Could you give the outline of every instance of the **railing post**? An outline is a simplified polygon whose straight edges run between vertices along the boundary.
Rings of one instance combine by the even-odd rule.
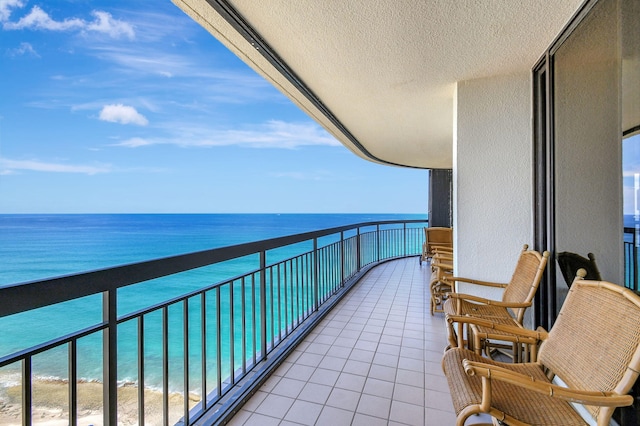
[[[317,238],[313,238],[313,258],[314,262],[313,277],[314,299],[314,311],[317,311],[319,307],[319,281],[318,283],[319,275],[319,262],[318,243]]]
[[[356,239],[356,249],[357,267],[357,271],[361,271],[361,240],[360,229],[358,226],[357,230]]]
[[[381,257],[381,243],[380,226],[378,223],[376,226],[376,261],[379,262]]]
[[[404,247],[403,256],[407,256],[408,252],[408,240],[407,231],[408,231],[406,222],[404,222],[403,225],[403,231]]]
[[[632,251],[633,259],[633,290],[637,291],[638,289],[638,236],[640,233],[640,224],[636,223],[635,230],[633,234],[633,247]]]
[[[340,286],[344,288],[345,280],[345,250],[344,231],[340,231],[340,260],[341,278],[341,282]]]
[[[266,252],[261,250],[260,255],[260,316],[261,338],[261,347],[262,355],[261,360],[266,360],[267,350],[267,320],[266,305],[267,307],[266,298]]]
[[[118,290],[114,289],[103,292],[103,322],[107,322],[107,327],[103,332],[103,417],[104,425],[115,425],[117,421],[117,299],[116,294]]]

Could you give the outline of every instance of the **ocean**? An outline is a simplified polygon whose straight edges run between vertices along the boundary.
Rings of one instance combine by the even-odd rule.
[[[55,214],[25,214],[21,215],[0,215],[0,286],[60,276],[175,255],[345,225],[380,220],[425,219],[426,215],[404,214]],[[0,319],[0,357],[99,322],[101,318],[100,296],[92,296]],[[183,276],[178,280],[169,278],[132,286],[119,291],[118,315],[122,315],[212,283],[212,275],[194,271],[188,280]],[[102,379],[101,341],[97,335],[79,341],[79,377],[88,381]],[[132,383],[136,378],[135,331],[134,327],[120,326],[119,331],[119,380]],[[35,376],[58,379],[67,377],[67,352],[63,348],[34,357],[33,367]],[[239,259],[218,266],[213,275],[217,281],[232,277],[253,268],[256,259]],[[147,369],[146,382],[150,387],[161,387],[162,374],[159,360],[151,360]],[[14,365],[0,369],[0,389],[17,381],[20,366]],[[160,334],[151,328],[146,335],[148,348],[160,346]],[[180,336],[171,342],[170,353],[180,353],[182,342]],[[172,381],[177,389],[181,378],[179,373]],[[169,313],[180,319],[181,312]]]

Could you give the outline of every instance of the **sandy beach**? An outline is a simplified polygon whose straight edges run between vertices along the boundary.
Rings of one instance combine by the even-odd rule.
[[[60,380],[36,380],[33,386],[33,424],[48,426],[68,426],[68,384]],[[78,413],[80,426],[97,426],[103,424],[102,410],[102,384],[97,382],[80,382],[78,386]],[[7,426],[18,426],[22,425],[21,416],[21,386],[10,386],[4,388],[0,398],[0,424]],[[126,385],[118,388],[118,425],[138,425],[138,406],[137,396],[138,388],[134,385]],[[162,425],[162,393],[154,390],[145,390],[145,425]],[[170,424],[176,423],[182,416],[183,412],[183,394],[173,393],[169,398]],[[195,406],[199,401],[199,395],[191,395],[190,400],[190,407]]]

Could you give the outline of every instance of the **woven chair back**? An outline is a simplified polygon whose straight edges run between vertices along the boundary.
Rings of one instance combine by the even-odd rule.
[[[453,248],[453,229],[445,227],[424,227],[425,233],[425,237],[427,245],[427,252],[429,253],[429,257],[433,255],[433,247],[446,247]]]
[[[536,251],[532,250],[526,250],[526,245],[519,258],[512,277],[507,287],[505,288],[502,299],[504,302],[521,303],[525,302],[528,303],[532,301],[538,288],[540,282],[547,262],[548,254],[542,255]],[[517,321],[521,323],[526,309],[520,308],[518,309],[510,309]]]
[[[640,364],[640,297],[631,291],[615,284],[599,281],[576,280],[571,287],[557,319],[550,332],[548,338],[540,347],[538,361],[572,388],[602,391],[614,391],[620,394],[625,394],[631,389],[638,375]],[[599,411],[598,407],[586,407],[596,419]]]

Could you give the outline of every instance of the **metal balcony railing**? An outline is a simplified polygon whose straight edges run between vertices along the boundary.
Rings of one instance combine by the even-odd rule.
[[[160,365],[162,382],[158,390],[161,394],[162,424],[196,424],[218,420],[232,412],[235,403],[255,389],[282,357],[295,346],[292,339],[310,331],[310,323],[319,320],[340,295],[373,265],[386,260],[420,254],[427,222],[414,220],[363,223],[171,257],[67,276],[0,287],[0,318],[52,306],[62,306],[65,302],[93,295],[100,307],[102,321],[4,356],[0,360],[0,369],[11,368],[19,370],[23,426],[33,425],[33,389],[39,375],[33,359],[63,351],[67,367],[68,405],[62,408],[72,426],[78,424],[79,375],[78,370],[79,347],[93,340],[101,352],[103,421],[106,426],[118,423],[118,396],[123,380],[118,373],[119,363],[127,350],[135,357],[138,424],[144,424],[148,405],[146,373],[155,359]],[[117,310],[125,290],[165,277],[189,280],[188,271],[200,271],[208,282],[216,282],[170,299],[121,314]],[[246,259],[254,266],[229,279],[220,280],[207,274],[211,265],[218,265],[234,259]],[[182,407],[177,414],[169,409],[171,393],[182,394]],[[151,327],[159,327],[161,337],[153,342],[149,335]],[[170,378],[178,374],[180,385],[170,384]]]
[[[638,287],[638,249],[640,229],[632,227],[624,227],[624,248],[625,270],[625,287],[629,288],[635,291],[640,290]]]

